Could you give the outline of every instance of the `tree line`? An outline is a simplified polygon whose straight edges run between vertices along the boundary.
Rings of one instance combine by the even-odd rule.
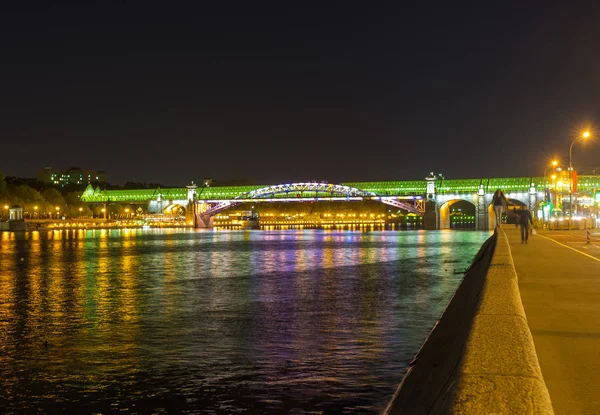
[[[70,191],[63,194],[53,187],[50,187],[38,190],[26,184],[7,184],[5,175],[0,171],[0,217],[5,220],[8,215],[9,208],[16,204],[22,208],[25,218],[30,219],[42,219],[47,218],[91,216],[93,213],[89,207],[80,201],[81,191]]]

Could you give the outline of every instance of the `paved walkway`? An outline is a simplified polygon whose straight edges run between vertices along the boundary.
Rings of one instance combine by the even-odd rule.
[[[504,226],[508,237],[518,277],[522,299],[545,381],[549,391],[556,414],[600,414],[600,232],[593,230],[592,244],[586,244],[585,231],[546,231],[529,237],[529,244],[521,244],[519,231],[509,224]]]

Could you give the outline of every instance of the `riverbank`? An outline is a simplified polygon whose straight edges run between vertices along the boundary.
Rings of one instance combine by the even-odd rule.
[[[138,220],[106,220],[100,219],[94,220],[87,219],[83,220],[27,220],[24,222],[26,226],[26,231],[70,230],[117,229],[132,229],[155,228],[172,228],[178,229],[194,228],[190,225],[182,222],[177,223],[171,222],[146,222]]]
[[[482,247],[446,310],[417,354],[387,409],[385,414],[480,413],[553,413],[552,405],[541,371],[532,337],[521,301],[517,277],[505,231],[499,229]]]

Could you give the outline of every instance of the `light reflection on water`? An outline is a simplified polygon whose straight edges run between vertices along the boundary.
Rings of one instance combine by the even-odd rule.
[[[424,231],[365,233],[309,230],[208,232],[159,230],[72,230],[18,234],[0,232],[0,408],[7,412],[39,407],[46,412],[65,410],[108,412],[119,410],[185,412],[287,412],[295,408],[295,413],[336,412],[379,413],[390,399],[409,362],[453,294],[472,258],[489,234],[480,232]]]

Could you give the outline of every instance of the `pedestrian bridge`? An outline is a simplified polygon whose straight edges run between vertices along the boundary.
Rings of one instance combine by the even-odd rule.
[[[511,202],[528,206],[534,211],[544,199],[544,181],[548,185],[548,180],[541,177],[486,178],[470,179],[448,179],[431,174],[425,180],[407,181],[349,182],[336,184],[320,182],[302,182],[272,185],[232,186],[197,186],[192,182],[188,187],[147,189],[103,190],[90,186],[82,193],[81,200],[88,203],[114,203],[147,204],[148,211],[157,213],[177,207],[194,212],[194,221],[200,227],[211,226],[213,216],[230,207],[244,203],[351,201],[375,200],[406,211],[423,214],[426,228],[443,229],[450,227],[450,208],[455,202],[464,201],[474,204],[476,215],[476,229],[492,228],[493,216],[491,205],[492,196],[496,189],[502,189]],[[576,197],[591,197],[600,186],[600,176],[596,175],[578,176]],[[560,190],[554,182],[555,191],[564,191],[562,183]]]

